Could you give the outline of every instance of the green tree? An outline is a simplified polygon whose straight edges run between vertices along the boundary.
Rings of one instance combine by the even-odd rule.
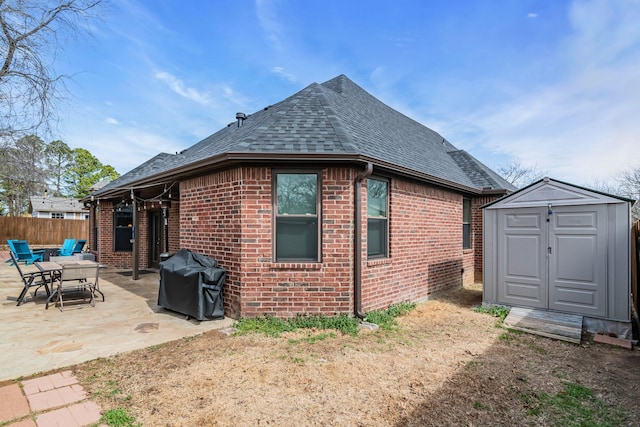
[[[77,199],[87,196],[90,192],[91,187],[100,181],[109,179],[110,180],[117,178],[119,175],[115,169],[109,165],[104,165],[94,156],[88,150],[81,148],[72,149],[72,159],[70,163],[63,174],[63,179],[68,189],[69,195]]]
[[[60,140],[49,142],[45,150],[46,159],[45,157],[50,184],[52,188],[54,196],[59,197],[63,195],[64,193],[62,185],[63,181],[63,175],[66,169],[72,161],[72,150],[67,144]]]

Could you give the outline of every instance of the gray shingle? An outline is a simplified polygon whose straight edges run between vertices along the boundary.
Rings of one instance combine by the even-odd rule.
[[[117,188],[170,171],[179,170],[197,162],[201,163],[225,153],[280,154],[320,154],[324,153],[352,155],[358,154],[414,172],[418,175],[427,175],[461,186],[476,188],[512,189],[513,187],[484,165],[466,153],[461,152],[438,133],[384,104],[344,76],[340,75],[322,84],[313,83],[285,100],[249,115],[239,128],[234,122],[177,155],[160,154],[134,169],[108,185],[97,193]]]

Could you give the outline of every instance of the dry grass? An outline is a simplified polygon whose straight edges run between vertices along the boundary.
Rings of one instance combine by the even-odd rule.
[[[400,330],[362,332],[356,337],[321,331],[287,333],[277,339],[254,335],[227,337],[217,332],[79,365],[74,370],[82,384],[104,408],[126,408],[142,426],[234,426],[289,425],[355,426],[456,425],[562,425],[552,413],[535,410],[541,396],[562,394],[566,384],[580,384],[592,390],[605,411],[622,413],[626,424],[634,425],[640,413],[637,403],[640,399],[640,360],[637,352],[591,344],[575,345],[535,336],[512,333],[495,327],[496,320],[489,315],[474,312],[470,307],[481,302],[480,288],[452,291],[420,305],[410,314],[399,319]],[[314,340],[306,338],[310,335],[321,335]]]

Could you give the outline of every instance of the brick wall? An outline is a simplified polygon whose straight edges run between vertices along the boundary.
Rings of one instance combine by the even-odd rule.
[[[462,269],[469,270],[473,275],[473,257],[463,253],[462,242],[462,195],[433,187],[392,178],[390,187],[389,226],[390,258],[380,260],[366,260],[366,254],[363,254],[363,310],[368,311],[387,307],[391,304],[404,301],[425,299],[429,294],[445,289],[462,285]],[[363,236],[366,236],[366,210],[363,210]],[[363,203],[366,207],[366,186],[363,185]]]
[[[132,268],[132,252],[114,252],[113,247],[114,217],[113,210],[115,205],[110,201],[101,200],[98,209],[98,248],[95,252],[98,261],[103,264],[118,268]]]
[[[224,291],[226,316],[236,318],[267,314],[290,318],[298,313],[321,314],[353,313],[353,291],[354,185],[355,169],[325,168],[321,170],[322,199],[321,222],[322,232],[321,263],[275,263],[272,258],[273,249],[272,172],[270,168],[241,167],[183,181],[180,185],[180,203],[172,202],[169,214],[169,239],[170,253],[184,248],[212,256],[228,273]],[[363,184],[363,235],[362,298],[364,311],[385,308],[397,302],[423,299],[434,292],[472,282],[482,277],[482,211],[478,208],[493,198],[480,198],[472,200],[472,249],[462,249],[462,194],[396,178],[390,180],[389,224],[390,258],[380,260],[366,260],[366,180]],[[113,253],[113,205],[101,201],[99,220],[99,243],[100,261],[111,266],[131,267],[131,253]],[[146,215],[140,215],[141,268],[146,267]]]
[[[118,268],[127,269],[132,268],[132,252],[114,252],[113,248],[114,244],[113,240],[114,224],[113,203],[110,201],[101,200],[98,210],[97,218],[98,226],[98,249],[90,251],[95,254],[98,261],[106,265]],[[140,269],[145,269],[149,267],[148,237],[148,212],[142,203],[138,215],[138,230],[139,246],[138,261]],[[180,247],[179,237],[180,233],[179,223],[180,219],[179,203],[172,201],[169,211],[169,251],[173,253],[177,252]],[[89,242],[90,244],[89,248],[93,248],[93,215],[90,215],[90,225],[91,229]]]
[[[243,169],[234,169],[180,182],[179,243],[180,247],[207,255],[217,260],[220,266],[227,270],[227,277],[223,293],[225,304],[225,315],[236,318],[243,314],[240,307],[241,241],[242,200],[243,188]],[[175,241],[171,230],[170,235],[170,244]]]
[[[168,211],[168,229],[169,249],[169,253],[173,253],[177,252],[180,248],[180,204],[176,201],[171,201]]]
[[[353,274],[352,253],[352,204],[353,196],[351,171],[331,168],[322,170],[322,205],[321,220],[322,232],[322,263],[275,263],[272,258],[272,213],[271,171],[267,169],[244,168],[242,216],[242,300],[241,307],[243,316],[254,316],[260,314],[270,314],[288,318],[299,313],[323,314],[352,313],[352,278]]]
[[[473,261],[475,268],[474,272],[475,274],[473,278],[474,282],[482,282],[483,278],[483,213],[481,206],[489,203],[502,196],[487,196],[485,197],[480,197],[472,200],[472,237]]]

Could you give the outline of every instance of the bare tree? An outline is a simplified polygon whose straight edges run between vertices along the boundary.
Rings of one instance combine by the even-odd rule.
[[[40,127],[46,127],[56,119],[56,105],[64,88],[64,81],[68,76],[57,74],[52,65],[58,51],[62,49],[65,36],[75,35],[86,29],[85,24],[97,15],[101,0],[0,0],[0,138],[21,134],[33,133]]]
[[[547,171],[541,170],[537,166],[531,167],[522,166],[521,160],[517,158],[507,164],[496,168],[496,172],[502,176],[506,180],[517,187],[523,187],[532,183],[542,178],[547,175]]]
[[[63,175],[69,165],[73,159],[72,149],[67,144],[60,140],[49,142],[45,150],[45,161],[47,166],[49,177],[49,181],[53,189],[53,195],[59,197],[63,195]]]
[[[46,144],[38,137],[34,135],[29,135],[19,139],[13,146],[6,146],[0,150],[0,174],[2,178],[0,182],[0,204],[7,207],[7,214],[11,216],[20,216],[26,214],[28,208],[30,196],[41,193],[45,190],[47,177],[44,159]]]
[[[618,174],[617,179],[620,185],[619,194],[637,201],[640,200],[640,165],[635,167],[632,167]],[[634,220],[640,220],[640,202],[636,202],[632,209],[632,215]]]

